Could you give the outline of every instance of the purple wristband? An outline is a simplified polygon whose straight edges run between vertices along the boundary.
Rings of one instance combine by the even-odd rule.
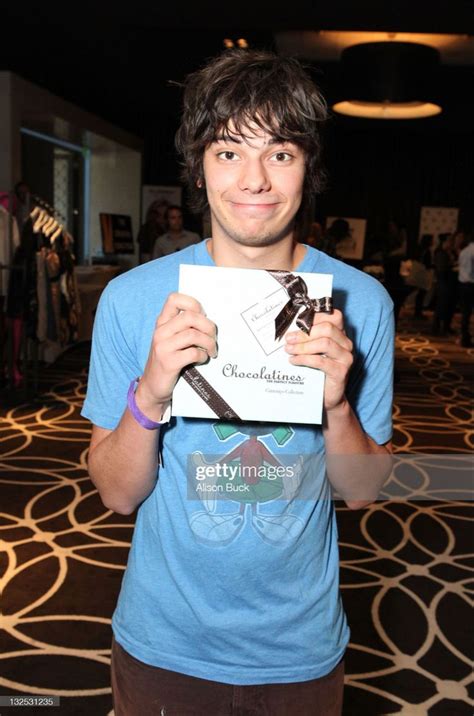
[[[160,422],[153,421],[143,414],[136,403],[135,396],[135,392],[138,386],[139,378],[132,380],[129,387],[127,397],[127,404],[130,411],[137,422],[143,427],[148,430],[156,430],[164,423],[168,422],[166,419]]]

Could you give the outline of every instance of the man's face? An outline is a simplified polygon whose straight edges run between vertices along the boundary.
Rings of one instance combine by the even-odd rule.
[[[236,134],[215,141],[204,152],[204,174],[208,200],[211,212],[213,241],[225,238],[245,246],[270,246],[292,235],[294,218],[301,204],[305,171],[305,159],[303,150],[295,144],[277,142],[267,133],[256,127],[248,130],[245,137]]]
[[[177,209],[169,209],[167,217],[168,225],[170,230],[180,232],[183,227],[183,219],[182,212]]]

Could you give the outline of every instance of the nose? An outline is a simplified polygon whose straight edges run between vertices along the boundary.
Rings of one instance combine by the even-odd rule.
[[[242,191],[246,191],[253,194],[257,194],[269,190],[271,186],[270,178],[262,161],[258,157],[245,162],[242,168],[239,178],[239,187]]]

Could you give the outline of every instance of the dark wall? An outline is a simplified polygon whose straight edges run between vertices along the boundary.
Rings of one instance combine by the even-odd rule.
[[[139,23],[87,18],[61,27],[55,34],[55,52],[45,53],[43,33],[38,32],[38,18],[27,14],[24,19],[5,24],[4,38],[0,46],[0,68],[14,71],[88,110],[144,138],[143,182],[151,184],[176,184],[180,182],[180,171],[174,146],[174,135],[179,121],[181,101],[180,81],[222,49],[222,39],[229,29],[175,28],[156,27],[144,17]],[[472,113],[469,106],[474,82],[472,66],[442,66],[439,78],[439,88],[444,112],[437,117],[426,120],[374,122],[337,117],[330,121],[325,132],[325,162],[329,176],[328,189],[316,202],[316,216],[322,217],[344,213],[368,218],[370,232],[391,216],[407,224],[410,235],[417,235],[420,206],[433,204],[460,207],[462,224],[472,224],[472,169],[474,162]],[[337,62],[313,67],[315,77],[330,105],[339,80]],[[252,47],[274,49],[270,19],[263,30],[231,30],[232,37],[246,36]],[[436,14],[433,9],[411,28],[427,31]],[[447,31],[451,10],[442,13],[443,25],[431,31]],[[464,18],[460,17],[451,29],[460,32],[468,32]],[[376,13],[371,21],[364,21],[368,29],[377,29]],[[350,20],[342,13],[336,24],[339,29]],[[379,8],[382,15],[390,9],[387,5]],[[403,15],[397,18],[397,25],[403,25]],[[406,29],[410,29],[407,14]]]
[[[38,195],[45,201],[52,205],[54,202],[54,146],[29,135],[21,134],[22,150],[22,180],[27,183],[33,193]]]
[[[327,190],[318,200],[316,212],[317,216],[339,215],[368,218],[368,234],[379,232],[388,220],[392,219],[406,226],[409,240],[414,241],[418,236],[420,208],[424,206],[458,207],[460,211],[459,221],[461,228],[473,227],[473,187],[474,145],[472,133],[457,133],[423,127],[424,120],[414,120],[410,126],[398,127],[400,121],[387,123],[367,122],[365,127],[350,126],[348,121],[335,121],[327,134],[325,161],[329,176]]]
[[[328,216],[339,215],[368,218],[367,234],[378,233],[390,218],[406,225],[410,242],[418,238],[420,210],[422,206],[437,206],[458,207],[460,211],[460,226],[472,230],[473,222],[473,199],[474,135],[469,122],[470,111],[467,105],[445,107],[443,114],[438,117],[422,120],[372,121],[332,116],[324,130],[324,162],[328,177],[326,191],[315,201],[315,217],[322,222]],[[166,89],[166,109],[148,120],[145,130],[144,183],[157,184],[174,184],[180,182],[180,169],[174,146],[174,134],[178,124],[180,109],[180,92],[178,88]]]

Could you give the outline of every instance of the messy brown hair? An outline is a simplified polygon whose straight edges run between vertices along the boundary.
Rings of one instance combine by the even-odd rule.
[[[321,163],[321,145],[320,132],[322,122],[327,119],[327,107],[325,101],[305,68],[295,58],[281,57],[269,51],[234,49],[225,52],[210,61],[202,68],[187,77],[184,84],[183,109],[181,124],[176,135],[176,147],[182,158],[182,176],[188,187],[190,209],[202,213],[208,206],[203,168],[204,150],[215,140],[236,133],[243,137],[251,124],[256,125],[279,141],[293,142],[304,150],[306,167],[301,214],[307,209],[313,196],[321,191],[324,181],[324,173]]]

